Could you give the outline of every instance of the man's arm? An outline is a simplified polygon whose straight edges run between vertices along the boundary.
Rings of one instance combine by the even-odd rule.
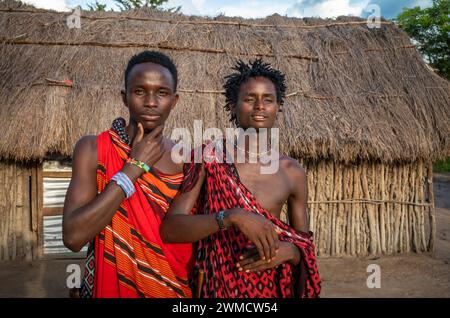
[[[309,223],[307,209],[308,190],[307,185],[307,177],[304,169],[296,160],[292,160],[292,164],[288,168],[289,172],[288,174],[291,181],[291,194],[288,200],[288,216],[290,225],[297,231],[309,232]],[[293,245],[294,251],[293,259],[290,261],[294,264],[298,264],[300,260],[300,254],[297,248]]]
[[[95,136],[88,136],[81,139],[76,145],[73,156],[72,177],[66,196],[63,217],[63,241],[66,247],[77,253],[86,243],[90,241],[108,225],[125,196],[123,190],[114,182],[110,182],[102,192],[97,195],[96,171],[97,167],[97,148]],[[137,135],[133,138],[133,142],[130,157],[146,163],[150,167],[160,159],[164,152],[162,138],[162,126],[155,128],[152,132],[145,136],[143,126],[139,122]],[[121,171],[126,174],[133,184],[144,171],[140,168],[130,164],[125,164]]]
[[[214,214],[189,215],[200,193],[205,177],[205,173],[203,169],[197,181],[196,185],[188,192],[182,193],[178,193],[172,202],[168,210],[160,229],[161,238],[167,243],[185,243],[196,242],[220,230]],[[257,251],[262,259],[270,259],[275,256],[279,241],[272,223],[264,218],[255,214],[244,211],[240,208],[233,208],[225,210],[224,225],[226,227],[236,226],[255,244]]]
[[[167,243],[187,243],[196,242],[218,231],[219,227],[214,214],[196,215],[189,215],[200,193],[205,177],[204,167],[203,166],[199,177],[194,187],[189,192],[178,192],[174,199],[170,205],[160,229],[160,234],[163,241]],[[225,226],[229,226],[228,222],[229,216],[224,218]]]
[[[307,178],[306,173],[304,169],[299,163],[295,161],[289,168],[289,177],[291,181],[291,194],[288,199],[288,215],[290,224],[295,230],[305,232],[309,232],[309,225],[307,209],[308,190],[307,187]]]
[[[121,188],[114,182],[110,183],[101,194],[97,195],[97,183],[96,179],[97,159],[97,151],[96,136],[86,136],[79,140],[74,149],[72,168],[72,176],[65,200],[63,218],[63,239],[64,245],[73,251],[78,252],[84,245],[95,237],[111,220],[120,204],[125,197],[125,195]],[[128,166],[125,173],[134,179],[138,176],[140,171]]]
[[[194,187],[189,192],[178,192],[174,199],[170,205],[160,229],[161,238],[167,243],[191,243],[196,242],[213,234],[220,230],[214,214],[209,214],[189,215],[199,195],[205,179],[205,170],[203,165],[199,177]],[[224,219],[224,227],[231,227],[235,212],[231,210],[227,210]]]
[[[189,192],[178,192],[174,199],[170,205],[160,229],[160,234],[163,241],[167,243],[191,243],[196,242],[213,234],[220,230],[215,214],[207,214],[189,215],[199,195],[205,179],[205,170],[203,166],[200,175],[194,187]],[[226,211],[224,219],[224,226],[228,228],[232,226],[236,213],[232,208]]]

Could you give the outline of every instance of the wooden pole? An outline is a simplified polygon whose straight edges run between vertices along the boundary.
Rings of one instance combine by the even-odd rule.
[[[432,254],[434,258],[435,256],[435,245],[436,225],[436,221],[434,200],[433,183],[433,166],[431,162],[427,162],[427,177],[428,189],[429,201],[431,204],[429,212],[430,226],[430,235],[429,240],[428,249]]]
[[[43,179],[42,175],[43,171],[43,167],[42,163],[38,163],[36,167],[36,180],[37,198],[36,202],[37,206],[38,229],[37,236],[37,257],[42,259],[43,255],[44,235],[43,231],[44,227],[43,222]]]

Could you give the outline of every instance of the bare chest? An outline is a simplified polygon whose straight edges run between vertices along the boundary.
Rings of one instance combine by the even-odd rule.
[[[280,169],[274,174],[261,174],[259,165],[254,164],[235,164],[240,180],[253,195],[263,208],[270,212],[274,216],[279,217],[283,204],[288,200],[290,193],[290,187],[288,178],[284,172]]]

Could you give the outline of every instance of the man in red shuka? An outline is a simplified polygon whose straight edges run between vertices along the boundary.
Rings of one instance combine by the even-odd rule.
[[[87,258],[85,274],[80,297],[191,297],[191,290],[188,285],[188,275],[191,271],[189,265],[192,254],[191,244],[165,244],[160,237],[159,229],[168,207],[183,181],[183,165],[174,163],[171,158],[171,150],[175,143],[163,136],[163,125],[178,101],[176,67],[168,56],[158,52],[144,51],[131,58],[125,71],[125,88],[122,92],[123,101],[129,112],[129,124],[122,117],[114,120],[110,129],[97,136],[85,136],[79,140],[74,150],[72,179],[66,195],[63,219],[63,242],[70,249],[77,252],[90,241]]]

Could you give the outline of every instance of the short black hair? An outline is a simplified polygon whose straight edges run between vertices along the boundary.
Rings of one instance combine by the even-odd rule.
[[[226,83],[222,86],[225,90],[224,94],[226,99],[224,109],[229,112],[231,122],[234,122],[237,126],[237,120],[236,115],[232,112],[232,108],[237,104],[240,86],[251,78],[258,77],[264,77],[270,80],[274,84],[276,91],[276,96],[277,102],[280,106],[284,104],[284,100],[286,92],[285,75],[279,70],[272,68],[270,64],[265,62],[260,58],[253,60],[247,64],[241,60],[238,60],[236,64],[232,69],[237,71],[237,72],[230,74],[225,77]]]
[[[131,57],[128,63],[126,68],[124,77],[125,83],[125,89],[127,89],[128,76],[132,69],[135,65],[148,62],[161,65],[169,70],[173,78],[174,84],[174,93],[177,89],[178,80],[177,75],[177,69],[174,63],[171,58],[161,52],[145,50]]]

